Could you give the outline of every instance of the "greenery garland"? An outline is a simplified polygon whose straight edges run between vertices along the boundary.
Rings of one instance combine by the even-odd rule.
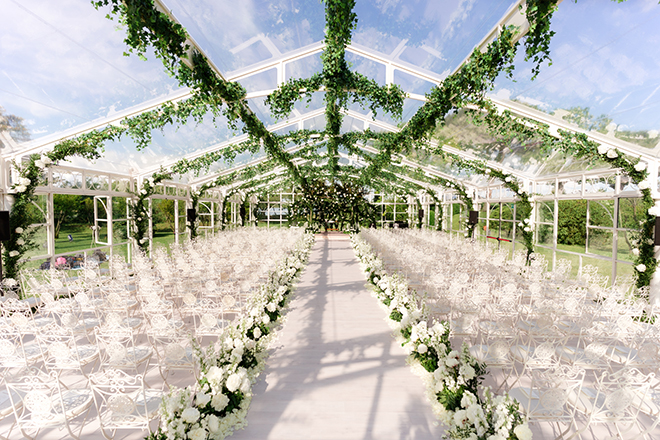
[[[635,240],[638,246],[635,253],[635,272],[637,276],[636,287],[640,289],[649,286],[658,265],[654,252],[654,242],[653,238],[656,216],[660,216],[660,208],[656,205],[651,193],[651,182],[649,182],[648,164],[640,159],[627,156],[617,149],[590,140],[586,134],[559,129],[556,136],[550,134],[548,125],[525,118],[517,117],[507,110],[501,113],[497,111],[494,105],[488,101],[483,101],[483,106],[485,113],[474,112],[476,124],[485,124],[494,135],[512,138],[533,139],[539,140],[542,149],[548,153],[553,150],[578,158],[584,158],[594,163],[598,161],[604,161],[614,168],[621,169],[639,189],[642,195],[642,201],[646,214]]]
[[[30,227],[34,222],[30,212],[30,206],[37,200],[34,194],[37,187],[43,179],[46,169],[50,166],[64,160],[69,157],[76,156],[92,160],[100,158],[100,151],[94,146],[86,144],[79,145],[71,142],[63,142],[54,147],[52,151],[39,155],[34,153],[21,163],[12,163],[18,174],[18,179],[11,187],[9,192],[13,199],[9,215],[10,233],[9,241],[4,241],[2,254],[5,278],[16,280],[24,263],[23,258],[26,253],[39,245],[33,240],[38,228]]]
[[[133,222],[133,228],[134,238],[141,250],[146,253],[149,247],[149,220],[151,216],[148,201],[155,192],[157,185],[166,179],[171,178],[171,174],[161,170],[161,172],[153,175],[143,181],[140,189],[132,194],[136,197],[130,205],[130,211]]]

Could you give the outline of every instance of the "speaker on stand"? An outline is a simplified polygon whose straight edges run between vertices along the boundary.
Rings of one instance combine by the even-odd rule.
[[[3,278],[3,273],[2,260],[1,256],[2,248],[1,243],[5,241],[9,241],[11,237],[11,234],[9,218],[9,211],[0,211],[0,282]]]

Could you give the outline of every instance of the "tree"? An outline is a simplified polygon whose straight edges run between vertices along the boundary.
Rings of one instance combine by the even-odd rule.
[[[4,108],[0,105],[0,132],[7,131],[12,138],[17,142],[23,142],[30,139],[30,133],[23,123],[23,118],[7,113]],[[0,147],[5,146],[0,138]]]
[[[154,215],[153,222],[154,224],[161,223],[165,223],[172,231],[172,232],[176,233],[175,222],[175,201],[171,199],[162,199],[158,200],[153,200],[153,211]]]
[[[597,117],[590,114],[590,109],[587,107],[582,107],[576,106],[568,109],[569,114],[563,116],[562,119],[575,124],[581,128],[588,131],[595,131],[603,133],[607,133],[607,127],[612,121],[612,119],[603,114]]]
[[[79,210],[82,204],[81,196],[69,194],[53,194],[54,204],[54,214],[55,238],[58,239],[61,228],[64,223],[71,223],[78,220]]]

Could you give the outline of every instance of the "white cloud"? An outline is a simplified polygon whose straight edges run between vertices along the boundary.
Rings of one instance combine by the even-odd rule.
[[[467,18],[469,13],[474,5],[475,0],[460,0],[458,4],[451,14],[448,22],[445,26],[443,30],[443,36],[450,38],[454,33],[457,27]]]

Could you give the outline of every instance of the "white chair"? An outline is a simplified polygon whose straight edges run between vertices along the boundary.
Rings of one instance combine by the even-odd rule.
[[[96,344],[92,344],[88,343],[87,339],[80,341],[79,336],[74,333],[72,329],[51,324],[43,327],[37,335],[37,340],[44,354],[44,363],[46,368],[50,371],[59,372],[63,370],[74,370],[86,376],[85,367],[92,364],[92,369],[99,357],[99,350]]]
[[[116,324],[111,327],[106,326],[95,328],[96,341],[99,348],[99,352],[101,369],[113,368],[116,369],[127,369],[134,370],[136,374],[141,372],[145,374],[148,368],[150,359],[153,354],[153,349],[149,346],[135,344],[136,336],[134,331],[129,327],[124,327]]]
[[[131,376],[120,370],[114,369],[109,369],[104,371],[93,373],[89,376],[89,380],[103,436],[109,440],[115,439],[118,429],[147,429],[151,433],[150,422],[158,417],[158,411],[164,393],[160,390],[146,388],[142,375]]]
[[[646,375],[633,368],[623,368],[613,373],[606,371],[596,375],[596,381],[593,388],[589,387],[582,387],[578,392],[571,396],[571,402],[576,409],[587,416],[588,423],[580,432],[584,431],[593,424],[600,423],[605,423],[614,428],[619,438],[625,439],[634,438],[644,432],[645,428],[640,425],[638,419],[641,408],[646,403],[651,381],[654,377],[653,373]]]
[[[569,396],[579,394],[583,384],[585,373],[583,369],[559,366],[549,369],[535,369],[531,371],[531,380],[529,386],[523,386],[514,388],[509,391],[509,396],[520,402],[520,408],[531,423],[549,423],[555,427],[555,439],[565,438],[566,434],[575,426],[575,407],[569,403]]]
[[[79,439],[93,401],[91,390],[86,388],[82,389],[67,388],[59,381],[57,372],[45,373],[34,369],[28,371],[24,374],[7,379],[7,389],[17,424],[24,437],[33,440],[42,429],[60,427],[65,427],[72,438]],[[74,430],[74,420],[83,415],[85,415],[76,434]]]

